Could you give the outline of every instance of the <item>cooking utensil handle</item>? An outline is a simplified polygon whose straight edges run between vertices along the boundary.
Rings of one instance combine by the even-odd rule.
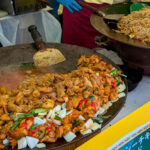
[[[84,7],[88,9],[89,9],[97,14],[102,17],[106,16],[105,15],[103,12],[94,7],[87,4],[82,1],[78,1],[79,4]]]
[[[34,25],[32,25],[28,27],[28,31],[30,32],[32,37],[34,41],[35,46],[37,50],[42,50],[46,48],[45,45],[45,43],[44,43],[40,34],[38,31],[36,26]]]

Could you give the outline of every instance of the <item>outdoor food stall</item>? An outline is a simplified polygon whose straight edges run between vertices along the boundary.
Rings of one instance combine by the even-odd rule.
[[[149,95],[150,81],[150,77],[145,75],[150,75],[149,44],[150,39],[149,26],[150,11],[148,3],[139,7],[128,2],[110,5],[99,9],[94,8],[79,2],[84,7],[94,10],[90,20],[93,27],[99,32],[103,34],[105,38],[100,38],[98,43],[106,47],[110,38],[115,41],[114,47],[115,55],[114,59],[107,49],[102,55],[103,50],[98,49],[93,50],[75,45],[60,43],[61,34],[61,30],[57,21],[46,12],[41,11],[38,15],[33,13],[19,16],[12,21],[14,23],[17,19],[18,27],[15,31],[16,33],[11,40],[6,42],[7,34],[0,33],[3,38],[1,42],[4,47],[0,47],[0,149],[29,149],[68,150],[72,149],[83,150],[89,149],[99,150],[125,150],[129,149],[138,150],[149,150],[150,142],[149,103],[150,93]],[[14,40],[22,28],[26,29],[22,32],[26,33],[26,42],[21,41],[18,46],[17,40]],[[58,29],[49,36],[47,32],[48,28],[46,22],[48,17],[50,19],[48,23],[55,21],[52,25]],[[122,59],[123,65],[116,62],[117,57]],[[25,22],[29,15],[32,22]],[[114,18],[114,14],[120,16],[119,19]],[[34,40],[33,44],[29,42],[29,38]],[[43,22],[36,21],[41,17]],[[42,23],[43,28],[39,28]],[[6,22],[11,18],[7,18]],[[35,24],[39,25],[36,28]],[[9,46],[4,46],[4,43]],[[20,19],[22,23],[19,24]]]

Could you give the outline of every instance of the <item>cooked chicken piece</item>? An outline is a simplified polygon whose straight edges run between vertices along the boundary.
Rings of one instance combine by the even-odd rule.
[[[32,94],[34,96],[32,97],[39,98],[40,96],[40,92],[38,90],[34,90]]]
[[[64,84],[63,86],[60,82],[59,84],[56,84],[57,95],[60,99],[61,98],[64,96],[65,96],[65,89]]]
[[[0,120],[5,121],[11,120],[10,119],[9,114],[2,114],[4,115],[0,116]]]
[[[81,97],[74,97],[68,101],[66,106],[67,110],[70,110],[74,108],[78,108],[76,107],[80,104],[78,103],[84,98],[80,96]]]
[[[55,103],[54,100],[50,99],[48,99],[42,104],[42,108],[53,108]]]
[[[40,92],[44,93],[48,93],[52,92],[52,88],[50,87],[43,87],[39,89],[40,91]]]
[[[15,130],[11,131],[9,131],[10,136],[17,140],[22,138],[23,137],[27,136],[27,132],[26,129],[20,128],[16,128]]]
[[[58,126],[60,127],[56,128],[56,136],[57,138],[61,138],[63,136],[64,130],[63,126]]]
[[[91,87],[92,89],[93,86],[90,80],[88,80],[85,76],[84,79],[84,85],[86,88]]]

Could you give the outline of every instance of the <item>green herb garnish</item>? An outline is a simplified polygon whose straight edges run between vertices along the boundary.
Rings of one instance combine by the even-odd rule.
[[[26,113],[28,114],[18,114],[15,120],[29,118],[27,117],[31,117],[35,116],[31,113]]]
[[[90,101],[94,100],[94,96],[91,96],[87,99]]]
[[[32,109],[30,112],[33,114],[44,113],[49,111],[49,109],[43,108],[40,108],[36,109]]]
[[[91,89],[89,88],[88,88],[84,91],[89,91]]]
[[[29,130],[29,131],[33,131],[32,130],[37,128],[39,125],[37,124],[35,124],[31,126]]]
[[[91,118],[96,122],[98,123],[102,123],[103,121],[103,119],[99,116]]]
[[[55,118],[57,120],[61,120],[61,117],[60,117],[56,115]]]
[[[10,130],[14,130],[16,128],[20,125],[20,120],[16,120],[12,126],[11,126]]]
[[[116,69],[111,70],[110,75],[114,76],[115,75],[117,74],[118,70],[119,69],[114,68]]]
[[[116,79],[116,83],[118,85],[122,84],[121,83],[121,79],[117,79],[119,80]]]
[[[111,115],[104,116],[100,115],[99,116],[103,119],[107,119],[111,117]]]
[[[78,126],[78,124],[79,126],[81,122],[79,121],[81,120],[76,120],[78,121],[74,121],[72,125],[72,128],[74,128]]]
[[[123,77],[127,78],[128,77],[124,74],[117,74],[121,77]]]

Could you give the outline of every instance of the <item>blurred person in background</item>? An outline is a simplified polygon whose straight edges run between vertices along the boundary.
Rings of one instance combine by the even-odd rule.
[[[91,26],[90,21],[90,16],[91,16],[93,12],[90,10],[86,8],[82,7],[78,4],[78,0],[56,0],[56,1],[64,6],[63,11],[63,43],[72,44],[82,46],[84,47],[91,48],[91,49],[96,47],[98,46],[94,43],[95,39],[96,36],[100,36],[102,35],[98,32]],[[126,0],[84,0],[84,2],[96,8],[100,8],[108,5],[109,4],[124,2]]]

